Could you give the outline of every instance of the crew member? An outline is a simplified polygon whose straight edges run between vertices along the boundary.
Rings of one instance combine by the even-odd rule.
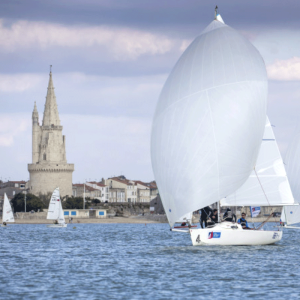
[[[210,216],[212,222],[217,223],[219,222],[218,210],[216,209],[214,209],[212,214],[211,217]]]
[[[247,222],[245,218],[246,216],[246,215],[243,211],[242,216],[239,220],[238,218],[238,222],[236,223],[241,224],[242,228],[247,230],[248,229],[253,229],[249,227]]]
[[[207,220],[212,214],[212,209],[209,206],[205,207],[201,209],[200,224],[201,228],[203,228],[208,227],[207,226]],[[204,227],[203,226],[203,221],[205,225]]]
[[[236,222],[236,215],[232,212],[230,208],[227,208],[227,209],[223,216],[223,220],[225,221],[232,222]]]

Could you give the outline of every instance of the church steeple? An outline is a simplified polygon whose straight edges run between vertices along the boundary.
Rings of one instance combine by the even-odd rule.
[[[60,121],[59,116],[54,89],[52,77],[52,71],[50,70],[48,87],[47,92],[46,101],[43,119],[43,126],[52,126],[50,125],[58,126],[60,125]]]
[[[34,125],[38,125],[39,119],[39,115],[37,109],[36,102],[34,102],[34,109],[32,115],[33,126]]]

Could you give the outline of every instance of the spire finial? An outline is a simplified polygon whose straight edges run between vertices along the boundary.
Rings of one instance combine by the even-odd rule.
[[[52,65],[50,65],[50,74],[52,71]]]
[[[217,13],[218,9],[218,6],[216,4],[215,11],[215,20],[217,17],[218,11]]]

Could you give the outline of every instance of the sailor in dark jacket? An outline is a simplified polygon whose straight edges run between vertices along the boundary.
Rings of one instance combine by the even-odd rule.
[[[216,209],[214,209],[212,214],[211,217],[210,216],[212,222],[217,223],[219,222],[218,210]]]
[[[212,209],[208,206],[201,209],[201,211],[200,222],[201,228],[205,228],[206,226],[207,228],[207,220],[212,214]],[[205,225],[204,227],[203,226],[203,221]]]
[[[223,220],[225,221],[232,222],[236,222],[236,215],[234,214],[233,213],[230,208],[227,208],[227,209],[223,216]]]

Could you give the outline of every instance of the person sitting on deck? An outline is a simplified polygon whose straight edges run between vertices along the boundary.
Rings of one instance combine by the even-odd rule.
[[[212,214],[212,209],[208,206],[206,207],[205,207],[201,209],[200,224],[201,228],[204,228],[207,227],[208,223],[207,225],[207,220]],[[203,227],[203,221],[205,226]]]
[[[58,221],[56,220],[55,219],[54,224],[58,224]]]
[[[3,226],[7,226],[7,223],[5,222],[3,222]]]
[[[229,208],[227,208],[227,209],[223,216],[223,221],[234,222],[236,222],[236,215],[232,213],[231,209]]]
[[[219,222],[218,210],[216,209],[214,209],[212,214],[211,217],[210,216],[212,222],[217,223]]]
[[[249,227],[247,222],[245,218],[246,216],[247,215],[243,212],[242,211],[242,216],[239,220],[238,218],[238,222],[236,223],[241,224],[242,228],[247,230],[248,228],[248,230],[253,229]]]

